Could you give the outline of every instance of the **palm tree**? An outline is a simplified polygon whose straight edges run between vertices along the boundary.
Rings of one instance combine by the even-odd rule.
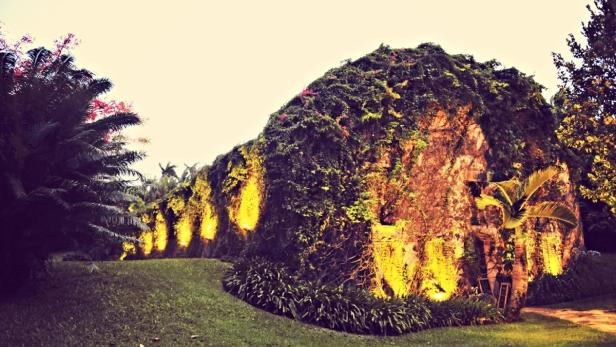
[[[142,153],[125,149],[126,140],[117,134],[121,129],[141,123],[139,118],[131,112],[118,113],[97,119],[91,119],[91,105],[94,99],[111,88],[109,80],[95,78],[89,71],[75,68],[72,57],[65,55],[55,55],[42,47],[30,51],[23,58],[10,51],[0,52],[0,202],[0,293],[14,291],[30,277],[36,269],[42,267],[51,251],[77,243],[93,242],[111,237],[118,240],[135,240],[124,235],[144,226],[124,209],[132,197],[126,193],[130,176],[141,176],[129,166],[143,157]],[[25,69],[15,72],[21,59],[27,63],[19,66]]]
[[[519,319],[520,311],[524,305],[528,288],[528,269],[526,257],[526,242],[527,232],[522,226],[529,218],[547,218],[559,221],[575,227],[577,223],[577,219],[574,213],[566,206],[560,203],[547,201],[529,205],[529,200],[540,187],[559,173],[559,168],[552,166],[543,170],[535,171],[531,175],[521,182],[515,179],[492,183],[496,188],[494,195],[481,194],[476,200],[477,207],[482,210],[490,206],[498,207],[502,213],[502,229],[513,230],[514,254],[514,259],[512,271],[512,295],[507,312],[508,317],[513,320]]]
[[[159,166],[161,170],[161,175],[164,177],[173,177],[177,179],[178,179],[178,176],[176,172],[176,165],[172,165],[169,161],[164,168],[159,162]]]

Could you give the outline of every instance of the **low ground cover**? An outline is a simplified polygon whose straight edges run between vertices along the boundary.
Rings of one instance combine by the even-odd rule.
[[[298,278],[284,266],[261,258],[239,260],[223,277],[223,286],[228,292],[257,307],[276,314],[335,330],[360,334],[383,335],[398,335],[432,328],[456,326],[481,325],[502,322],[504,318],[502,313],[490,302],[474,298],[457,298],[438,302],[429,300],[423,296],[411,295],[401,298],[385,300],[376,297],[367,291],[352,287],[334,286],[330,284]]]
[[[219,281],[230,265],[217,260],[203,259],[166,259],[158,260],[96,263],[100,270],[91,272],[86,262],[62,262],[53,266],[50,277],[39,282],[35,288],[22,297],[0,304],[0,345],[19,346],[136,346],[141,343],[147,346],[253,346],[257,345],[284,346],[327,345],[345,346],[420,345],[527,346],[616,345],[616,336],[565,321],[528,314],[523,315],[524,321],[519,323],[469,327],[435,329],[393,337],[380,337],[346,334],[302,323],[257,309],[224,292]]]

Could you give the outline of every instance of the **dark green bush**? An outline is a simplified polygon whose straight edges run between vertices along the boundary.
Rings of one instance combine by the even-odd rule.
[[[502,312],[492,305],[479,300],[475,300],[457,298],[439,302],[430,302],[429,306],[431,314],[431,318],[430,327],[435,328],[440,327],[475,325],[480,325],[492,322],[499,322],[502,318]]]
[[[477,300],[457,299],[439,303],[433,303],[422,297],[410,296],[404,299],[383,300],[374,297],[366,291],[349,287],[337,286],[299,279],[284,266],[258,258],[239,260],[223,279],[223,286],[228,292],[257,307],[276,314],[335,330],[361,334],[396,335],[417,331],[432,327],[484,324],[501,321],[502,314],[490,304]]]
[[[612,257],[597,255],[589,252],[585,252],[560,275],[556,276],[547,274],[542,275],[529,284],[529,289],[527,299],[527,305],[532,306],[551,304],[612,293],[616,293],[616,263]]]

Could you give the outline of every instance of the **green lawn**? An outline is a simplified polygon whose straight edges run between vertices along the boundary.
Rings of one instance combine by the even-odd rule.
[[[141,261],[96,263],[102,271],[91,273],[86,268],[87,263],[75,262],[57,263],[51,272],[52,276],[38,284],[38,289],[20,298],[0,304],[0,346],[140,346],[262,346],[380,346],[384,345],[503,346],[546,345],[553,346],[576,345],[616,345],[616,337],[564,321],[526,314],[522,323],[477,327],[435,329],[403,336],[382,338],[344,334],[300,323],[258,310],[231,296],[221,289],[220,278],[229,265],[216,260],[200,259],[167,259]]]

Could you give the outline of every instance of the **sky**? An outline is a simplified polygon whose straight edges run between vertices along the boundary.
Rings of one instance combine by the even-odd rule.
[[[149,176],[160,175],[159,163],[173,162],[181,169],[184,164],[208,164],[237,145],[254,138],[261,132],[270,114],[277,110],[314,80],[347,59],[356,59],[376,49],[382,42],[394,48],[411,48],[425,42],[438,43],[450,54],[470,54],[480,61],[496,59],[506,67],[516,67],[545,86],[544,96],[548,99],[555,93],[558,83],[551,53],[560,52],[567,57],[566,37],[570,33],[579,34],[582,21],[589,19],[585,6],[591,0],[554,0],[384,1],[343,0],[283,1],[111,0],[101,1],[77,0],[0,0],[0,31],[13,41],[25,34],[33,35],[36,46],[52,47],[55,39],[73,32],[81,42],[72,52],[78,65],[112,81],[115,86],[106,98],[132,103],[134,109],[145,121],[143,125],[128,132],[131,137],[147,137],[151,142],[139,148],[149,155],[135,167]]]

